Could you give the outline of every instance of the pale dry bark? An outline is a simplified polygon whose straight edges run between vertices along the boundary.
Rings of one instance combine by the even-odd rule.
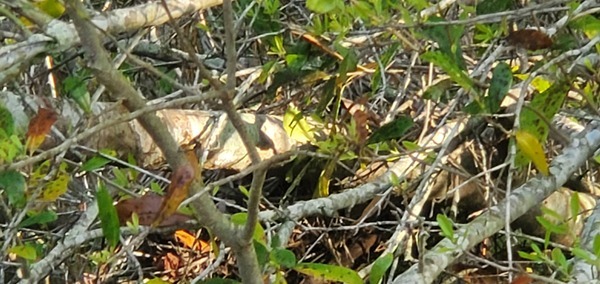
[[[103,125],[107,126],[79,140],[81,145],[95,149],[113,149],[123,156],[129,153],[134,153],[141,167],[153,169],[161,167],[165,162],[164,156],[153,140],[134,117],[122,106],[112,103],[99,103],[95,105],[95,111],[98,115],[88,119],[74,106],[67,100],[56,101],[56,109],[60,111],[59,120],[56,124],[59,130],[66,138],[79,133],[66,133],[68,129],[88,129],[93,126]],[[171,134],[179,145],[186,145],[192,143],[209,152],[204,167],[208,169],[227,169],[239,171],[248,167],[251,163],[240,137],[223,112],[175,109],[163,109],[157,111],[157,115],[163,122]],[[295,149],[297,143],[287,134],[283,126],[282,117],[269,115],[240,114],[258,143],[257,150],[263,160]],[[17,129],[24,132],[28,124],[28,117],[26,109],[30,108],[36,111],[40,103],[28,97],[22,97],[10,92],[0,92],[0,100],[9,110],[15,119]],[[63,142],[53,135],[43,146],[46,150],[54,147]],[[109,123],[114,120],[116,124]]]

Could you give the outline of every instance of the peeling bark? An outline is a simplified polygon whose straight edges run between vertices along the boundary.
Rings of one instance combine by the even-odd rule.
[[[240,137],[223,112],[174,109],[157,110],[157,115],[166,125],[169,131],[180,145],[192,145],[202,150],[206,149],[208,156],[204,165],[204,169],[226,169],[239,171],[248,167],[251,163]],[[114,149],[122,156],[132,152],[137,159],[138,165],[146,168],[155,169],[165,164],[165,159],[153,140],[136,120],[132,120],[101,129],[92,136],[78,141],[84,146],[96,149]],[[262,159],[268,159],[276,155],[295,149],[296,142],[286,134],[281,117],[268,115],[242,114],[242,118],[247,124],[257,145],[257,149]],[[70,129],[84,129],[114,120],[119,117],[126,119],[129,113],[124,107],[116,104],[97,104],[95,112],[101,114],[88,119],[76,108],[71,106],[66,100],[61,100],[62,105],[57,108],[59,112],[59,120],[56,124],[59,130],[67,138],[78,133],[65,133]],[[17,125],[17,129],[24,131],[28,123],[25,105],[29,105],[33,109],[37,109],[39,103],[32,99],[22,98],[10,92],[1,92],[0,100],[12,113]],[[43,150],[50,149],[63,141],[54,136],[41,146]]]

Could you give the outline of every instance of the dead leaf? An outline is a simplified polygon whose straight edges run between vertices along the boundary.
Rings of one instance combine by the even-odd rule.
[[[524,48],[533,51],[548,48],[552,46],[553,42],[551,38],[545,33],[536,29],[522,29],[524,30],[511,31],[506,39],[511,45]]]
[[[32,118],[29,124],[27,134],[26,147],[30,154],[39,148],[40,145],[45,141],[46,135],[50,132],[52,125],[56,122],[57,118],[57,114],[53,110],[45,108],[40,107],[36,116]]]
[[[511,284],[528,284],[533,282],[533,279],[529,276],[526,274],[521,274],[513,280]]]
[[[152,224],[154,226],[161,223],[166,218],[174,214],[181,203],[189,194],[189,188],[197,173],[196,169],[198,168],[194,162],[198,160],[192,150],[187,152],[189,163],[183,165],[176,169],[172,175],[170,184],[166,195],[160,208],[159,214],[156,219]]]
[[[177,277],[178,275],[178,270],[181,265],[181,261],[180,257],[175,254],[171,252],[167,252],[167,254],[163,256],[163,260],[164,270],[169,272],[170,277]]]
[[[156,220],[160,208],[163,201],[164,197],[158,195],[153,193],[149,193],[138,198],[134,198],[123,200],[117,203],[116,207],[119,220],[121,225],[126,225],[126,221],[130,221],[132,213],[138,214],[139,223],[140,225],[149,226]],[[176,213],[164,219],[159,223],[159,227],[166,226],[171,226],[192,219],[188,216],[180,213]]]
[[[185,230],[177,230],[174,234],[175,239],[186,247],[192,249],[200,251],[204,251],[208,252],[210,249],[210,245],[202,240],[198,239],[193,235],[189,233]]]
[[[367,113],[361,110],[358,110],[352,114],[352,116],[355,121],[356,125],[356,129],[358,137],[357,137],[359,142],[363,142],[366,141],[370,134],[371,134],[368,127],[368,118],[369,118]]]

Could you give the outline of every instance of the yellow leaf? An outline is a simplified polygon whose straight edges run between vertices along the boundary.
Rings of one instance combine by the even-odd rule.
[[[307,143],[315,141],[314,131],[300,111],[293,105],[290,105],[284,114],[283,123],[284,128],[290,137],[299,143]]]
[[[537,138],[531,134],[522,130],[518,130],[515,135],[516,141],[517,146],[522,153],[533,162],[538,171],[544,175],[549,175],[549,167],[542,146]]]
[[[68,191],[68,185],[70,181],[70,176],[66,170],[66,163],[62,163],[59,167],[59,172],[54,180],[50,181],[46,186],[43,191],[40,200],[47,202],[52,202],[62,195]]]
[[[322,171],[319,177],[318,182],[317,190],[314,195],[314,197],[318,198],[319,197],[325,197],[329,196],[329,187],[332,175],[336,165],[338,159],[336,158],[331,160],[330,160]]]
[[[47,174],[50,169],[51,160],[46,160],[41,164],[30,174],[28,184],[29,188],[35,188],[42,182],[44,178]]]
[[[41,11],[49,15],[54,18],[57,18],[61,16],[65,11],[65,7],[61,1],[57,0],[44,0],[40,1],[37,1],[35,4]]]

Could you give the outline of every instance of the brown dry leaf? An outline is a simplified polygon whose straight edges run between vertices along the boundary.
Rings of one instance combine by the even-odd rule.
[[[367,113],[361,110],[357,110],[352,116],[356,123],[356,129],[358,136],[358,141],[363,142],[365,142],[371,133],[370,132],[368,128],[368,121],[369,117]]]
[[[533,51],[541,49],[549,48],[553,43],[552,39],[545,33],[541,31],[534,29],[522,29],[524,30],[511,31],[506,39],[511,45],[524,48]]]
[[[163,201],[164,197],[158,195],[153,193],[149,193],[138,198],[133,198],[120,201],[116,206],[118,216],[121,225],[125,225],[127,221],[131,220],[131,215],[135,212],[138,216],[140,225],[148,226],[151,225],[158,215],[159,209]],[[159,226],[171,226],[192,219],[188,216],[183,214],[176,213],[166,218],[159,223]]]
[[[31,119],[28,128],[27,134],[26,147],[30,154],[39,148],[40,145],[45,141],[46,135],[50,132],[52,125],[56,122],[57,118],[57,114],[51,109],[44,108],[40,107],[36,116]]]
[[[163,260],[164,270],[169,272],[170,277],[178,277],[178,270],[181,265],[181,261],[180,257],[175,254],[171,252],[167,252],[167,254],[163,256]]]
[[[167,193],[160,208],[159,214],[156,219],[152,224],[152,226],[158,225],[166,218],[174,214],[183,200],[188,197],[190,185],[197,175],[196,169],[198,168],[194,162],[198,160],[192,150],[187,152],[189,163],[182,165],[174,171]]]
[[[526,274],[521,274],[513,280],[511,284],[529,284],[533,282],[533,279],[529,276]]]

